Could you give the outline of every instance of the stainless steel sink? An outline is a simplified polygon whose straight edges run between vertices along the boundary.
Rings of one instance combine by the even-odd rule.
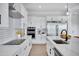
[[[57,44],[68,44],[66,41],[60,40],[52,40]]]
[[[25,40],[26,39],[16,39],[18,40],[13,40],[8,42],[2,45],[18,45],[22,44]]]

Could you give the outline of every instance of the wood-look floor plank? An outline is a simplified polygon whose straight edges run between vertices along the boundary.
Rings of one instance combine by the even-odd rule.
[[[48,55],[46,49],[46,44],[33,44],[32,47],[31,52],[30,50],[29,56],[47,56]]]

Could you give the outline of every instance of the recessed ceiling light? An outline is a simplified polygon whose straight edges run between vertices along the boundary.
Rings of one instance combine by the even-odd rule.
[[[37,7],[42,8],[42,6],[40,5]]]

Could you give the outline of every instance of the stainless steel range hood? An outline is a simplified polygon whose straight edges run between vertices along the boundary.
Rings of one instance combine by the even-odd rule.
[[[9,3],[9,16],[13,18],[19,19],[23,18],[23,15],[15,9],[13,5],[15,4],[13,3]]]

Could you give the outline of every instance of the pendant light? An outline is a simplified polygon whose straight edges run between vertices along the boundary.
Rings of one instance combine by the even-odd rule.
[[[67,10],[66,15],[69,15],[68,3],[67,4]]]

